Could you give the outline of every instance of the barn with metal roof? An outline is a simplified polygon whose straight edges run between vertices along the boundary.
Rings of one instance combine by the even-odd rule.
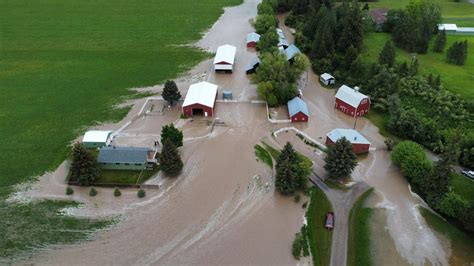
[[[191,117],[197,115],[202,115],[206,117],[213,116],[215,103],[218,94],[217,85],[207,82],[200,82],[191,85],[187,93],[182,107],[183,115],[186,117]]]
[[[292,122],[308,122],[309,116],[309,112],[308,108],[306,104],[301,98],[297,97],[295,97],[287,103],[289,115]]]
[[[358,116],[362,116],[369,112],[370,106],[370,98],[366,95],[360,93],[357,87],[353,89],[343,84],[338,90],[335,96],[335,108],[347,114],[355,117]]]

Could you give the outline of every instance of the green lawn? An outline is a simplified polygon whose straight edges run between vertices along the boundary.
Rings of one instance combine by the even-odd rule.
[[[420,73],[427,75],[427,74],[440,75],[443,86],[447,89],[464,97],[470,101],[474,101],[474,36],[448,36],[447,43],[444,53],[435,53],[429,50],[427,54],[417,54],[420,65]],[[367,33],[364,39],[364,45],[363,58],[365,62],[375,62],[386,41],[392,39],[389,33]],[[454,41],[468,40],[468,58],[464,66],[451,65],[446,62],[446,51]],[[398,63],[405,61],[410,62],[412,55],[404,50],[397,48],[396,51]]]
[[[362,265],[372,265],[370,247],[371,243],[370,226],[370,221],[373,209],[364,207],[364,203],[374,189],[370,189],[363,194],[356,202],[350,211],[349,224],[348,249],[348,258],[347,265],[351,266]]]
[[[160,170],[157,165],[154,170],[135,171],[131,170],[101,170],[100,174],[95,182],[98,183],[105,183],[128,184],[140,184],[144,182]]]
[[[465,199],[469,201],[471,205],[474,205],[474,180],[468,178],[460,174],[456,173],[454,173],[451,178],[451,185],[456,193]]]
[[[332,235],[332,231],[328,230],[324,227],[325,219],[325,215],[332,210],[331,204],[322,190],[314,186],[311,191],[311,197],[306,216],[307,218],[307,231],[309,243],[314,265],[321,266],[329,265],[331,252]]]
[[[116,121],[124,116],[127,109],[117,110],[112,107],[126,98],[137,96],[127,88],[153,85],[176,76],[209,55],[182,45],[198,39],[203,31],[212,25],[221,13],[223,6],[239,4],[242,0],[191,0],[159,1],[139,0],[135,1],[115,0],[80,1],[74,0],[57,1],[53,0],[22,0],[16,1],[0,0],[0,103],[0,151],[0,217],[0,257],[10,256],[28,248],[49,243],[69,242],[83,233],[59,234],[54,232],[72,229],[71,222],[57,223],[63,218],[55,215],[57,205],[45,202],[52,208],[44,208],[44,213],[35,211],[42,208],[39,204],[20,206],[5,204],[6,197],[12,190],[10,186],[32,178],[56,167],[64,160],[68,151],[67,145],[87,127],[101,121]],[[78,223],[84,221],[84,227],[89,227],[87,220],[73,220]]]
[[[254,146],[255,152],[256,157],[261,161],[266,164],[271,168],[273,169],[273,163],[272,158],[270,154],[266,149],[261,146],[257,144],[257,145]]]
[[[430,227],[434,229],[438,233],[443,235],[450,240],[451,257],[449,259],[449,265],[470,265],[474,260],[474,239],[470,237],[466,234],[453,225],[450,224],[425,208],[420,208],[421,213]]]

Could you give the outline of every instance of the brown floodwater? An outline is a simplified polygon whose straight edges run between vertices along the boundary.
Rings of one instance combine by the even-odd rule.
[[[246,103],[216,103],[216,116],[225,124],[211,129],[208,118],[179,120],[180,109],[179,105],[167,111],[162,101],[154,100],[146,107],[147,115],[141,116],[115,136],[114,143],[124,146],[151,145],[159,136],[162,124],[173,122],[184,131],[185,145],[180,149],[185,165],[182,174],[176,178],[165,178],[159,174],[147,182],[161,185],[160,190],[148,190],[146,198],[138,200],[135,189],[124,189],[120,198],[114,198],[110,189],[99,189],[99,194],[94,199],[87,196],[87,188],[76,188],[73,198],[86,204],[83,208],[67,210],[69,214],[84,216],[103,216],[124,214],[119,226],[97,233],[92,241],[49,250],[36,255],[29,262],[44,264],[139,264],[203,264],[208,265],[239,264],[292,265],[299,263],[291,256],[291,242],[303,223],[304,210],[290,198],[281,196],[274,191],[271,168],[256,160],[253,146],[263,139],[269,140],[271,131],[289,124],[273,125],[268,123],[265,105]],[[392,251],[382,262],[402,261],[418,265],[426,263],[447,265],[447,253],[440,240],[427,226],[415,206],[425,204],[410,191],[407,183],[392,164],[387,151],[378,149],[361,160],[353,175],[354,181],[362,180],[373,186],[381,199],[376,205],[385,210],[384,235],[380,245],[390,245]],[[245,47],[246,34],[253,31],[249,21],[255,17],[258,0],[246,0],[241,6],[229,8],[197,44],[201,48],[213,51],[222,44],[231,44],[238,47],[234,74],[215,74],[212,70],[212,60],[203,61],[176,83],[184,96],[189,84],[202,80],[209,81],[219,85],[219,90],[231,90],[236,100],[245,101],[256,99],[255,85],[251,85],[243,70],[256,51]],[[299,83],[312,116],[309,123],[292,125],[324,143],[326,133],[337,127],[351,128],[354,123],[353,119],[333,109],[334,90],[322,88],[315,75],[308,70]],[[31,191],[18,193],[19,197],[64,198],[64,178],[68,166],[65,162],[56,172],[43,175]],[[378,129],[365,118],[359,118],[356,127],[378,148],[384,148],[384,138],[378,133]],[[96,128],[119,129],[137,115],[145,99],[132,101],[133,108],[124,120],[117,124],[105,124]],[[308,150],[309,155],[316,163],[315,170],[322,171],[322,158],[320,153]],[[142,89],[159,93],[161,85]]]

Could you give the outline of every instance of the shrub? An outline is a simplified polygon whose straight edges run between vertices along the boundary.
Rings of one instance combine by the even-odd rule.
[[[140,199],[141,198],[145,197],[146,193],[145,190],[141,189],[139,189],[137,193],[137,195]]]
[[[115,197],[117,197],[121,196],[121,192],[119,188],[115,187],[113,192]]]
[[[294,201],[297,203],[300,202],[301,197],[300,194],[297,193],[294,197]]]
[[[93,187],[91,187],[89,194],[92,198],[93,197],[97,195],[97,190]]]
[[[66,195],[72,195],[74,192],[72,188],[68,186],[66,188]]]

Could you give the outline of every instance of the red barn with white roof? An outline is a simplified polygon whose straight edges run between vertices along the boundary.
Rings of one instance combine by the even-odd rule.
[[[327,146],[333,145],[340,139],[344,137],[350,142],[351,142],[354,153],[358,154],[365,153],[369,152],[369,150],[371,143],[363,136],[357,131],[353,129],[335,129],[327,134],[326,143]]]
[[[359,116],[363,116],[369,112],[371,102],[369,97],[359,92],[357,88],[353,89],[343,84],[338,90],[335,96],[335,108],[345,113],[354,117]]]
[[[185,99],[182,107],[183,115],[186,117],[191,117],[195,115],[202,115],[206,117],[210,117],[213,116],[215,103],[217,96],[218,91],[217,90],[218,86],[211,83],[205,82],[199,82],[190,86]]]

